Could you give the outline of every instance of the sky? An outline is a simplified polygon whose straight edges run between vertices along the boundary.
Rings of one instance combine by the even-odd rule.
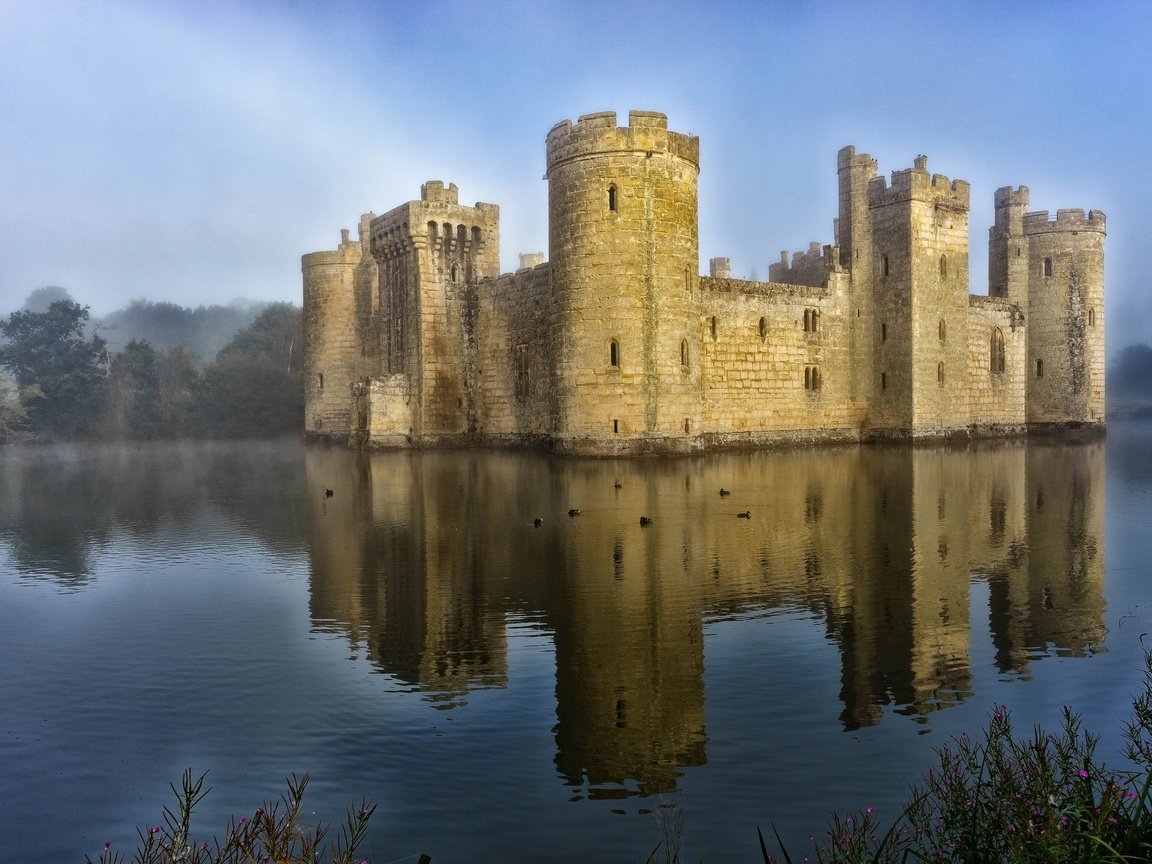
[[[673,130],[700,136],[700,271],[713,256],[730,257],[734,277],[763,278],[781,253],[832,242],[837,203],[836,152],[848,143],[878,159],[880,174],[906,169],[921,152],[932,172],[971,182],[970,291],[987,292],[987,238],[996,187],[1028,185],[1032,210],[1097,209],[1107,214],[1106,321],[1109,353],[1152,338],[1152,304],[1143,296],[1140,259],[1152,234],[1152,213],[1142,184],[1152,139],[1152,64],[1147,59],[1152,2],[957,2],[802,2],[795,0],[492,2],[125,0],[0,0],[0,315],[16,309],[37,288],[58,284],[99,317],[137,298],[195,306],[245,299],[302,303],[300,255],[337,246],[341,229],[418,197],[421,182],[436,178],[459,185],[461,201],[500,204],[502,270],[515,270],[518,252],[547,251],[544,138],[556,121],[613,109],[624,126],[629,108],[664,111]]]

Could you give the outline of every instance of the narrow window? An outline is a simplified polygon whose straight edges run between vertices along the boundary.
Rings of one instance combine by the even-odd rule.
[[[880,377],[881,379],[881,388],[882,390],[886,389],[886,373],[882,372]]]
[[[805,332],[810,332],[810,311],[805,308],[803,316],[803,328]]]
[[[618,419],[613,419],[612,424],[613,422],[613,434],[618,433]]]
[[[887,255],[882,255],[881,260],[881,277],[883,278],[889,276],[889,260]]]
[[[318,377],[319,389],[323,390],[324,386],[324,377],[323,373],[319,373]]]
[[[805,367],[804,372],[804,388],[807,390],[811,389],[811,371],[812,371],[810,367]]]
[[[1038,359],[1036,362],[1036,378],[1042,378],[1044,374],[1044,364],[1042,359]]]
[[[1051,277],[1053,275],[1052,260],[1051,258],[1045,258],[1043,261],[1043,276],[1047,277]]]
[[[1088,311],[1088,326],[1095,326],[1095,313],[1094,308],[1090,307]]]
[[[938,327],[938,333],[940,341],[946,341],[946,324],[944,319],[940,319]]]
[[[689,365],[689,360],[688,343],[686,339],[681,341],[680,348],[680,358],[681,366],[685,369],[687,369]]]
[[[942,362],[938,362],[937,369],[937,374],[938,384],[942,386],[944,383],[945,378],[944,373],[944,363]]]
[[[948,269],[946,256],[942,254],[939,260],[939,268],[941,278],[946,278]]]
[[[818,324],[819,312],[816,310],[811,310],[811,331],[815,333],[818,329]]]
[[[711,316],[710,321],[710,330],[711,336],[714,341],[717,337],[717,320],[716,316]]]
[[[610,211],[617,211],[617,188],[614,183],[608,187],[608,207]]]
[[[886,322],[881,322],[881,340],[882,342],[886,341],[887,337],[887,327]]]
[[[819,367],[812,367],[812,390],[819,390],[821,386],[821,377]]]
[[[451,268],[451,281],[455,284],[458,280],[458,269],[457,265],[453,264]]]
[[[990,367],[991,373],[998,374],[1005,372],[1005,342],[1003,332],[998,328],[993,328],[991,336],[991,346]]]
[[[759,320],[759,334],[762,340],[765,338],[768,330],[767,321],[765,317],[761,317]]]
[[[610,355],[610,366],[614,368],[619,368],[619,346],[617,340],[611,340],[609,353]]]
[[[684,430],[685,434],[690,434],[691,425],[689,418],[684,418]]]

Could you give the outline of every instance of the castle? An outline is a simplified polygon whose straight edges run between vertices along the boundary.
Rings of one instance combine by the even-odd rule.
[[[849,146],[838,153],[839,205],[835,243],[787,256],[770,267],[768,282],[732,279],[726,258],[712,258],[709,277],[699,274],[697,185],[699,138],[671,131],[662,113],[632,110],[626,127],[610,111],[556,124],[546,138],[550,254],[522,255],[517,273],[499,274],[499,207],[491,204],[460,205],[456,185],[429,180],[419,198],[383,214],[362,215],[356,240],[344,229],[338,249],[303,255],[306,435],[377,447],[540,444],[566,454],[669,453],[802,442],[1016,435],[1040,430],[1104,428],[1103,213],[1095,211],[1028,212],[1028,188],[999,188],[989,240],[989,295],[968,294],[968,183],[928,172],[925,156],[885,179],[873,159]]]

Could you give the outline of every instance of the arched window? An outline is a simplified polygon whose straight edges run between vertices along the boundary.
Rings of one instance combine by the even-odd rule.
[[[946,255],[942,254],[939,260],[939,268],[941,278],[946,278],[948,274],[948,269]]]
[[[811,377],[813,390],[819,390],[821,386],[821,377],[819,367],[812,367],[812,375]]]
[[[1044,364],[1042,359],[1037,359],[1036,364],[1036,378],[1042,378],[1044,374]]]
[[[812,388],[811,377],[812,369],[809,367],[804,367],[804,387],[807,391]]]
[[[455,283],[458,281],[458,268],[456,264],[452,264],[450,277],[452,282]]]
[[[815,333],[818,329],[819,314],[818,310],[813,309],[811,312],[811,331]]]
[[[1052,258],[1044,258],[1042,266],[1042,275],[1045,277],[1051,277],[1053,274]]]
[[[618,191],[615,184],[611,184],[608,188],[608,207],[610,211],[617,211],[618,207]]]
[[[1003,333],[999,328],[993,328],[991,335],[990,364],[991,373],[998,374],[1005,372],[1005,341]]]
[[[938,326],[938,336],[941,341],[946,341],[946,324],[945,319],[940,319]]]
[[[618,368],[620,364],[619,347],[617,340],[614,339],[610,341],[609,352],[610,366],[614,368]]]
[[[803,328],[806,333],[810,330],[810,310],[805,309],[803,315]]]
[[[943,385],[945,378],[944,368],[944,364],[941,360],[937,365],[937,376],[938,384]]]
[[[763,340],[766,336],[768,328],[767,321],[765,317],[761,317],[759,320],[759,335]]]
[[[1093,307],[1090,307],[1088,310],[1087,320],[1089,326],[1095,326],[1095,311]]]
[[[681,366],[686,370],[689,366],[689,354],[688,343],[686,339],[682,339],[680,346],[680,358]]]

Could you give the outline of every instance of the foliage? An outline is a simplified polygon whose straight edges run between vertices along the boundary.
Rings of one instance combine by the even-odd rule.
[[[85,338],[84,325],[89,317],[89,310],[70,300],[56,300],[43,312],[23,310],[12,313],[0,326],[5,342],[0,345],[0,364],[12,372],[23,395],[37,394],[37,398],[22,399],[30,432],[40,437],[55,439],[71,439],[91,436],[94,432],[105,389],[105,342],[97,336]]]
[[[331,829],[327,824],[309,825],[302,820],[302,799],[308,783],[308,774],[298,779],[295,774],[287,780],[288,789],[278,802],[259,807],[251,818],[230,819],[223,839],[196,842],[190,827],[193,811],[211,789],[203,789],[205,774],[194,780],[190,769],[185,771],[180,788],[171,787],[177,799],[176,810],[164,807],[164,824],[137,829],[139,842],[134,861],[144,864],[236,864],[251,862],[276,862],[280,864],[299,864],[327,861],[337,864],[351,864],[356,860],[356,850],[363,840],[368,821],[376,809],[376,804],[363,801],[358,808],[349,810],[338,837],[325,847],[324,841]],[[123,864],[124,856],[107,843],[97,860],[98,864]],[[86,856],[86,864],[93,864],[92,859]]]
[[[67,290],[59,286],[47,286],[33,290],[25,300],[21,309],[38,313],[47,311],[53,302],[60,300],[73,301],[72,297]]]
[[[209,434],[221,436],[244,436],[294,433],[302,429],[304,420],[302,366],[302,310],[287,303],[269,305],[251,326],[240,332],[219,354],[216,362],[205,371],[202,420]]]
[[[1065,707],[1060,730],[1052,734],[1037,727],[1029,736],[1015,737],[1009,713],[1002,705],[996,707],[978,740],[963,735],[937,750],[938,763],[912,792],[910,801],[894,824],[881,836],[877,817],[870,809],[835,819],[822,841],[816,843],[815,859],[823,864],[857,864],[861,862],[998,862],[1059,864],[1063,862],[1130,862],[1152,860],[1152,802],[1149,797],[1152,774],[1152,658],[1150,654],[1144,690],[1133,702],[1133,715],[1126,725],[1126,756],[1138,770],[1113,771],[1098,762],[1094,753],[1099,738],[1084,730],[1079,716]],[[773,857],[762,842],[764,862],[792,861],[781,843],[782,859]]]
[[[128,306],[105,315],[101,321],[102,329],[116,331],[116,341],[123,345],[135,340],[149,342],[160,352],[172,348],[181,347],[197,355],[201,362],[211,361],[236,333],[251,325],[265,304],[236,302],[227,306],[216,305],[187,308],[171,303],[135,299]]]

